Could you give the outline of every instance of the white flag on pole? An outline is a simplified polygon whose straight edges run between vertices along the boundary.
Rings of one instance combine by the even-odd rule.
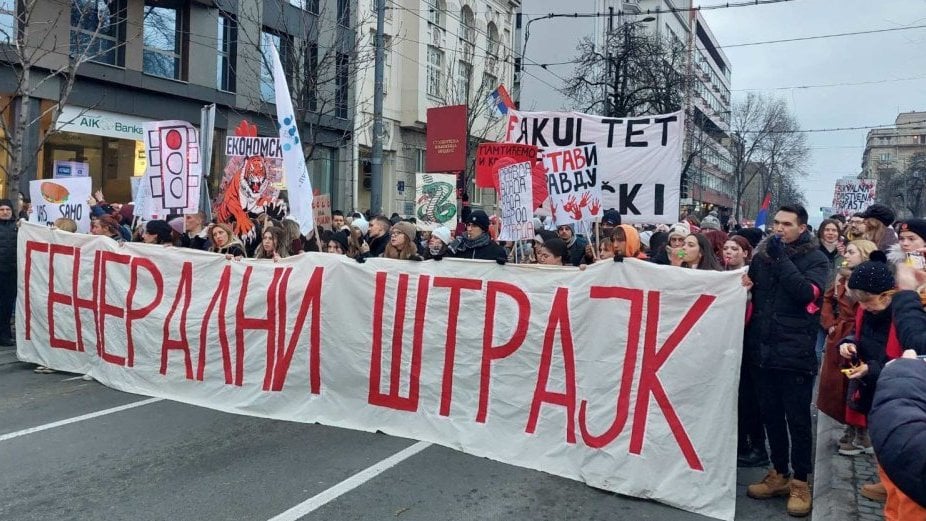
[[[284,71],[276,47],[271,45],[272,52],[274,85],[280,143],[283,153],[284,178],[288,193],[289,217],[298,222],[302,235],[308,235],[314,228],[313,210],[312,206],[313,192],[303,153],[302,145]]]

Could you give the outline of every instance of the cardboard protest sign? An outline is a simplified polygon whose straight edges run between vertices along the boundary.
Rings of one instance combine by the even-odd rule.
[[[566,224],[585,223],[584,229],[588,229],[590,223],[600,220],[602,212],[602,189],[597,148],[597,145],[586,145],[582,147],[576,147],[546,150],[544,154],[544,164],[546,168],[553,220],[558,225]]]
[[[458,218],[457,213],[456,188],[457,176],[453,174],[418,174],[416,183],[415,212],[418,230],[431,231],[444,225],[453,231],[456,227]]]
[[[88,201],[92,191],[92,179],[88,177],[77,177],[73,178],[60,178],[52,180],[36,180],[30,181],[30,196],[32,203],[32,211],[29,218],[30,222],[45,225],[49,225],[59,218],[69,218],[75,221],[77,225],[77,231],[81,233],[90,233],[91,216]]]
[[[533,225],[533,198],[531,182],[531,162],[524,162],[499,169],[499,205],[502,223],[498,239],[502,241],[533,240],[535,232]]]
[[[283,179],[283,154],[279,138],[257,137],[257,127],[244,120],[234,129],[234,135],[226,139],[227,162],[223,172],[223,177],[213,205],[213,213],[218,221],[232,225],[236,235],[245,240],[255,240],[255,231],[251,219],[269,211],[275,211],[273,217],[280,219],[286,215],[285,210],[277,211],[275,206]],[[268,155],[238,155],[245,152],[254,152]]]
[[[509,160],[506,165],[524,162],[528,162],[532,165],[537,162],[538,154],[538,148],[530,145],[521,145],[506,143],[480,143],[477,148],[475,168],[475,183],[478,188],[497,188],[497,174],[499,167],[497,163],[504,158]]]
[[[143,182],[150,194],[146,208],[141,208],[144,215],[166,215],[172,213],[197,213],[199,208],[201,172],[202,168],[200,154],[198,131],[187,121],[170,121],[144,122],[145,148],[147,167]]]
[[[682,146],[684,135],[684,115],[681,111],[663,115],[622,118],[609,118],[573,112],[523,112],[510,110],[507,117],[506,142],[538,146],[545,155],[551,149],[583,149],[589,146],[596,146],[598,168],[596,174],[602,193],[601,208],[614,208],[621,212],[623,223],[669,223],[677,221],[679,206]],[[587,178],[587,174],[577,168],[573,172],[562,171],[567,177],[580,176]]]
[[[877,179],[872,179],[843,178],[836,181],[832,208],[833,214],[837,213],[847,217],[854,213],[861,212],[876,202],[877,188]]]
[[[375,431],[437,443],[471,454],[583,481],[606,490],[660,501],[723,521],[734,519],[736,492],[736,400],[741,350],[746,296],[739,271],[682,270],[633,259],[576,269],[458,260],[413,262],[376,258],[361,264],[343,256],[307,253],[273,262],[248,259],[230,263],[221,255],[136,243],[120,244],[101,236],[62,234],[26,222],[18,233],[17,358],[63,371],[87,373],[102,384],[132,393],[161,397],[233,413]],[[350,316],[357,327],[344,327],[344,316]]]
[[[332,220],[331,209],[330,194],[318,194],[313,197],[312,202],[312,206],[314,217],[314,221],[315,225],[327,230],[332,230]]]

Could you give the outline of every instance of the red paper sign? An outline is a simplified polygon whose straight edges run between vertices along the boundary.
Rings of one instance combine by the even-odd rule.
[[[536,146],[528,145],[497,143],[482,143],[477,147],[476,164],[476,186],[482,188],[496,188],[498,183],[498,169],[502,166],[497,162],[505,157],[511,160],[504,162],[508,165],[525,162],[529,162],[533,165],[537,160],[538,150]]]
[[[426,140],[427,144],[425,166],[425,171],[431,173],[464,171],[466,167],[467,141],[467,105],[462,105],[431,108],[427,110],[427,125]]]

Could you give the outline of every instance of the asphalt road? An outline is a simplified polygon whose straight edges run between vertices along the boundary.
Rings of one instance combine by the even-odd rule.
[[[413,521],[460,520],[630,520],[689,521],[710,519],[649,501],[634,499],[594,489],[578,482],[469,455],[438,446],[419,444],[412,440],[310,424],[302,424],[232,415],[178,403],[119,392],[66,373],[33,374],[33,366],[16,362],[11,351],[0,351],[0,521],[94,520],[245,520],[270,521],[304,520]],[[764,476],[764,469],[739,469],[736,520],[785,520],[785,498],[757,502],[745,497],[745,484]],[[49,424],[131,404],[135,407],[55,426]],[[379,467],[397,454],[408,457],[383,470]],[[316,498],[307,509],[298,510],[309,498]]]

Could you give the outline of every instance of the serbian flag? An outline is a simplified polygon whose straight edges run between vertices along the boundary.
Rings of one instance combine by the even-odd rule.
[[[502,116],[507,115],[509,109],[514,108],[514,104],[503,84],[490,94],[488,100],[490,105],[496,113],[497,115]]]
[[[768,191],[764,199],[761,207],[755,220],[755,227],[764,230],[766,226],[771,197],[771,193]]]

